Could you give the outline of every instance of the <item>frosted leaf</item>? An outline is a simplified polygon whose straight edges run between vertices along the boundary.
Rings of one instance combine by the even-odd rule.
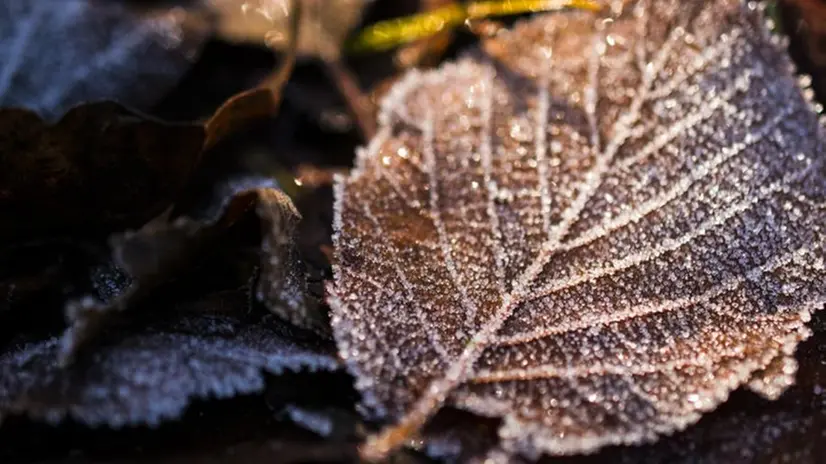
[[[258,281],[257,296],[271,311],[298,326],[316,331],[329,333],[326,317],[320,309],[317,301],[308,293],[307,270],[296,245],[296,232],[301,216],[287,195],[277,189],[262,190],[256,208],[262,229],[261,258],[261,275]]]
[[[66,305],[66,316],[70,324],[63,337],[60,356],[63,364],[69,364],[103,332],[106,327],[120,320],[135,316],[135,310],[162,285],[178,277],[200,257],[204,256],[226,236],[228,228],[237,222],[252,208],[257,215],[261,229],[260,261],[262,270],[257,287],[257,295],[272,312],[299,325],[319,331],[323,319],[318,309],[317,301],[306,293],[305,268],[294,243],[295,224],[300,217],[289,198],[274,187],[274,182],[268,179],[252,177],[227,182],[207,205],[198,212],[198,219],[182,216],[170,221],[161,216],[138,230],[116,235],[110,238],[113,264],[130,279],[127,284],[111,290],[108,298],[98,298],[90,295],[70,302]]]
[[[607,447],[595,455],[570,457],[560,461],[565,464],[595,464],[604,462],[633,464],[638,463],[688,463],[776,462],[811,463],[820,462],[823,454],[822,432],[826,411],[822,387],[826,366],[822,362],[822,354],[826,346],[826,313],[815,314],[810,325],[815,335],[797,347],[796,358],[801,365],[794,384],[778,400],[767,400],[744,390],[736,391],[727,402],[713,412],[704,416],[697,424],[681,432],[644,446]],[[539,462],[557,464],[561,459],[549,458]]]
[[[57,364],[60,345],[57,337],[24,345],[0,355],[0,412],[26,415],[51,422],[57,422],[68,416],[90,425],[107,425],[115,427],[140,424],[156,425],[163,421],[179,417],[192,399],[223,398],[262,391],[264,387],[264,372],[278,374],[287,371],[310,370],[336,370],[337,362],[334,353],[324,345],[294,335],[288,327],[269,316],[259,321],[246,321],[237,315],[220,314],[180,315],[140,330],[119,334],[116,340],[97,349],[95,353],[64,369]],[[223,301],[214,301],[210,304],[246,308],[245,294]]]
[[[141,11],[117,1],[69,0],[5,0],[0,7],[0,106],[24,107],[34,110],[47,119],[55,119],[75,105],[89,101],[112,100],[143,110],[151,108],[185,73],[208,35],[208,26],[202,19],[178,9],[148,9]]]
[[[337,423],[330,417],[333,414],[326,411],[320,412],[311,409],[303,408],[299,406],[290,404],[285,407],[283,412],[291,421],[323,437],[331,437],[336,429]]]
[[[810,332],[804,324],[824,300],[823,232],[823,130],[791,73],[791,64],[753,6],[735,0],[613,2],[603,18],[580,12],[540,16],[496,37],[457,62],[428,73],[411,72],[389,92],[382,105],[380,134],[359,154],[356,170],[337,184],[335,283],[330,286],[333,332],[371,415],[397,423],[366,444],[365,455],[378,457],[409,439],[444,404],[503,419],[499,433],[504,451],[526,455],[585,453],[609,444],[645,442],[686,427],[725,400],[733,389],[750,382],[753,389],[774,397],[788,385],[792,365],[784,361]]]

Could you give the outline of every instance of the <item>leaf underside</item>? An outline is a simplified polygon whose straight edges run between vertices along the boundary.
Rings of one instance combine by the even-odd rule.
[[[793,348],[810,333],[804,324],[824,300],[823,130],[792,75],[791,64],[755,8],[736,0],[614,2],[610,20],[585,13],[541,15],[491,40],[458,61],[427,73],[412,72],[392,89],[383,102],[380,133],[360,154],[355,172],[337,183],[335,282],[330,286],[333,328],[338,344],[371,413],[399,423],[368,445],[368,454],[398,446],[445,404],[504,419],[499,431],[504,451],[527,455],[584,453],[609,444],[645,442],[692,424],[745,383],[766,397],[776,397],[794,380]]]

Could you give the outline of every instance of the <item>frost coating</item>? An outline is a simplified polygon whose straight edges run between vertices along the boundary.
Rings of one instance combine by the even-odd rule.
[[[613,2],[610,21],[583,13],[540,16],[491,41],[458,62],[429,73],[411,73],[388,94],[382,108],[380,133],[359,156],[355,172],[337,183],[335,283],[330,287],[333,325],[341,356],[346,359],[371,413],[398,422],[366,446],[366,455],[377,456],[402,443],[445,403],[504,420],[500,433],[505,450],[529,456],[586,452],[608,444],[649,441],[693,423],[744,383],[772,398],[789,385],[795,366],[789,358],[798,342],[810,334],[804,323],[824,302],[822,128],[791,74],[789,61],[752,7],[738,1],[706,2]]]
[[[114,427],[143,424],[155,426],[166,420],[178,418],[193,399],[222,398],[258,392],[264,388],[264,373],[279,374],[286,371],[332,371],[337,369],[337,361],[325,346],[292,339],[282,323],[272,320],[246,324],[230,316],[184,316],[171,323],[161,324],[124,336],[70,367],[61,368],[55,360],[61,343],[55,338],[28,344],[0,356],[0,412],[18,413],[55,423],[67,416],[90,425],[108,425]]]

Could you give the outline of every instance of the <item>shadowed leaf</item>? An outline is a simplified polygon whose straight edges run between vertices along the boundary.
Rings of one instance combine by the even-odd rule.
[[[734,389],[747,383],[766,397],[777,397],[792,381],[794,348],[811,333],[804,324],[824,302],[824,210],[823,129],[790,72],[790,62],[763,24],[754,4],[722,0],[710,2],[644,1],[614,3],[610,19],[582,13],[540,16],[486,42],[483,48],[434,72],[408,74],[384,99],[379,135],[360,153],[355,173],[337,183],[335,283],[330,286],[333,332],[371,415],[397,422],[367,443],[362,453],[373,459],[406,442],[445,404],[503,420],[499,433],[505,455],[574,454],[613,444],[647,442],[690,425],[725,400]]]
[[[775,25],[791,38],[789,52],[797,65],[800,72],[806,74],[800,78],[804,87],[810,86],[816,93],[821,105],[826,101],[826,3],[821,0],[779,0],[774,3],[773,8],[776,13]]]
[[[24,238],[28,240],[41,236],[78,233],[99,234],[139,226],[163,211],[180,191],[199,160],[206,132],[201,126],[162,123],[133,112],[115,103],[97,103],[74,108],[53,125],[49,125],[32,112],[18,109],[0,109],[0,237],[4,242]]]
[[[247,186],[227,185],[226,177],[241,177],[226,170],[235,156],[231,142],[245,125],[260,123],[276,111],[280,88],[274,86],[281,80],[275,79],[273,87],[252,89],[235,96],[204,125],[162,123],[130,111],[115,103],[95,103],[74,108],[52,127],[28,110],[0,109],[0,237],[6,242],[0,249],[0,260],[4,271],[0,276],[6,296],[0,310],[33,308],[39,304],[37,312],[44,317],[57,299],[75,298],[83,294],[87,267],[108,260],[104,238],[111,233],[143,226],[150,231],[140,236],[129,235],[138,251],[129,265],[153,268],[132,271],[142,275],[164,271],[166,276],[156,279],[160,283],[184,267],[193,245],[181,246],[199,226],[184,219],[178,222],[179,229],[168,230],[168,240],[153,244],[143,239],[163,226],[169,212],[149,225],[145,223],[174,204],[176,216],[184,211],[196,215],[192,220],[212,223],[223,216],[222,227],[230,224],[250,205],[251,198],[230,207],[227,203],[237,190],[272,185],[262,178]],[[122,288],[106,289],[107,299],[121,293]],[[155,248],[141,256],[141,246]],[[286,71],[277,73],[278,78],[289,73],[290,66],[285,66]]]
[[[184,217],[168,220],[164,217],[149,223],[140,230],[115,236],[110,241],[112,248],[112,260],[116,268],[128,277],[129,284],[112,292],[113,296],[107,300],[89,296],[70,302],[65,309],[70,325],[63,338],[60,356],[63,363],[68,364],[110,325],[124,318],[137,315],[132,311],[137,308],[160,286],[175,278],[193,264],[194,260],[219,244],[231,226],[240,220],[250,210],[254,210],[259,220],[262,239],[260,255],[262,274],[257,288],[258,298],[264,301],[273,312],[299,325],[316,329],[320,324],[314,317],[317,304],[307,293],[304,267],[295,248],[293,235],[298,213],[287,196],[271,187],[273,182],[265,179],[248,179],[227,186],[226,194],[215,214],[199,220]]]
[[[319,302],[308,293],[307,270],[299,252],[297,241],[298,223],[301,217],[293,204],[285,194],[277,190],[260,190],[256,210],[262,229],[261,258],[261,275],[258,282],[257,297],[274,313],[298,326],[324,333],[329,332],[326,316],[319,308]]]

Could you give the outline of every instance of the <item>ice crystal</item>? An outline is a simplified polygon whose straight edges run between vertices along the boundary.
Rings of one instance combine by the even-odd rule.
[[[609,444],[644,442],[685,427],[725,400],[733,389],[746,384],[765,396],[776,397],[793,381],[795,346],[810,333],[804,324],[824,300],[823,130],[794,78],[785,51],[765,27],[758,6],[733,0],[685,1],[627,1],[607,3],[604,15],[576,13],[539,16],[497,37],[458,61],[427,73],[412,72],[392,89],[382,104],[380,133],[360,154],[355,172],[337,183],[335,282],[330,286],[333,327],[342,357],[346,360],[371,414],[397,422],[365,446],[366,455],[379,456],[411,437],[443,404],[501,418],[502,450],[529,456],[588,452]]]

